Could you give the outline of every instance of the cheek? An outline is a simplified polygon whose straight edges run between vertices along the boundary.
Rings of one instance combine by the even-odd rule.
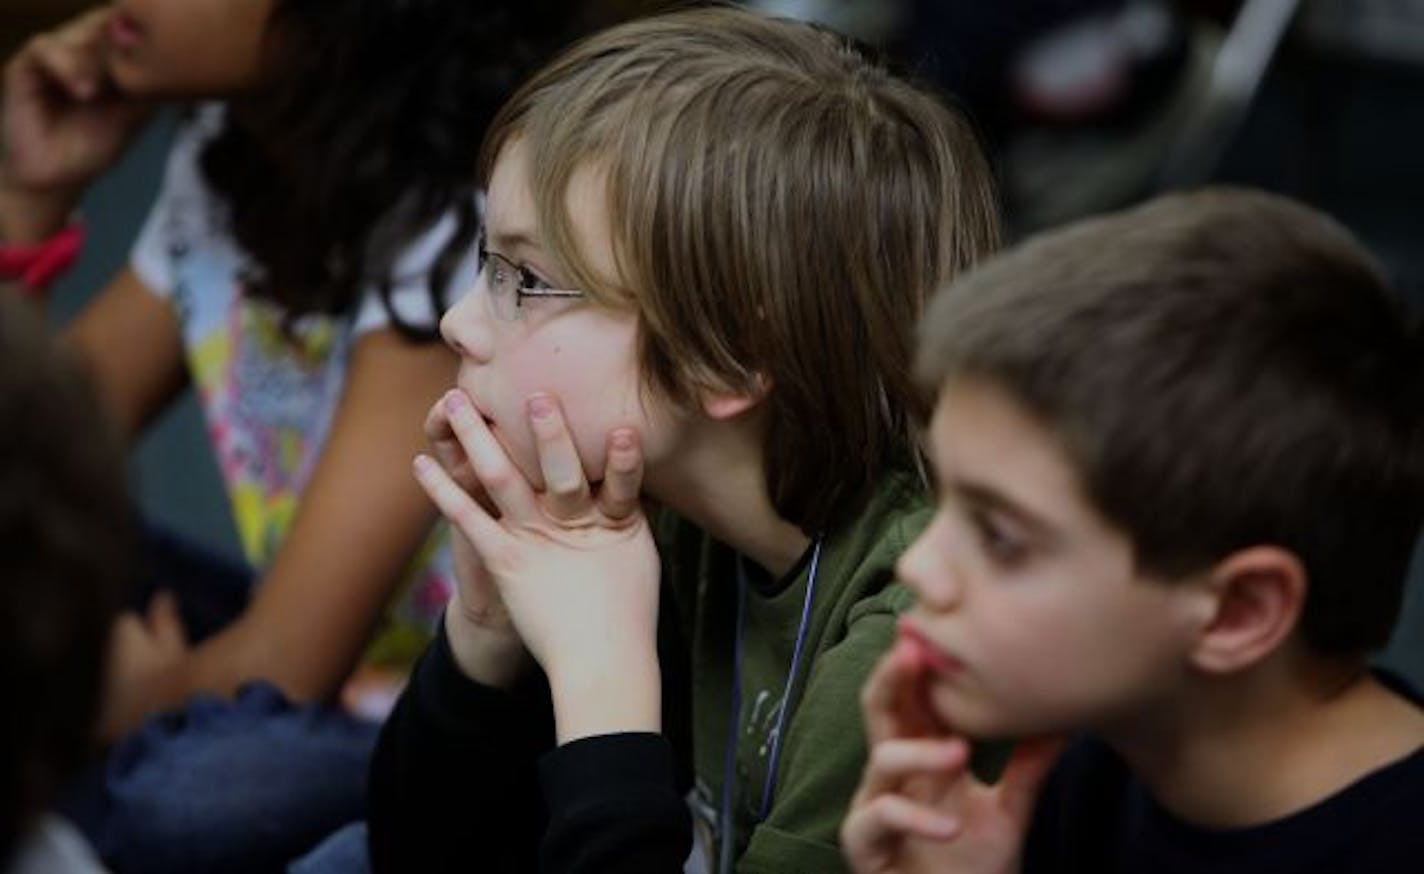
[[[553,338],[526,343],[511,352],[503,363],[508,389],[506,396],[518,421],[528,423],[523,413],[525,400],[534,393],[547,393],[558,399],[587,476],[592,480],[601,479],[605,461],[606,440],[610,431],[618,427],[631,426],[643,429],[632,349],[615,344],[594,350],[578,338]],[[538,464],[526,423],[519,432],[527,448],[515,450],[528,461],[517,459],[528,474]]]
[[[985,623],[981,657],[985,695],[999,731],[1016,734],[1074,730],[1099,725],[1158,692],[1168,681],[1175,660],[1171,633],[1160,626],[1161,611],[1124,599],[1094,599],[1086,596],[1071,604],[1039,605],[1039,610],[1000,611],[1001,620]]]

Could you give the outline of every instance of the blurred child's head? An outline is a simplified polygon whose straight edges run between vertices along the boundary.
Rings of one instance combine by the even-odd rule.
[[[151,97],[221,99],[249,94],[268,88],[307,90],[305,80],[315,76],[328,91],[370,86],[379,75],[412,85],[411,75],[430,77],[431,66],[441,64],[461,38],[466,41],[461,63],[480,73],[491,91],[507,94],[526,70],[520,56],[536,55],[539,36],[564,32],[581,13],[583,0],[527,0],[523,3],[472,3],[464,0],[122,0],[118,0],[104,37],[105,56],[111,77],[123,92]],[[505,43],[502,51],[486,37]],[[407,95],[419,102],[418,92]]]
[[[926,534],[902,559],[901,573],[920,598],[909,632],[932,644],[933,696],[944,715],[969,732],[1032,732],[1111,723],[1150,701],[1167,699],[1187,676],[1232,676],[1282,652],[1352,663],[1387,641],[1399,610],[1406,571],[1424,511],[1420,342],[1378,268],[1344,229],[1326,217],[1278,196],[1219,190],[1168,197],[1131,211],[1079,223],[1029,241],[943,291],[932,303],[921,333],[917,374],[940,395],[929,434],[942,505]]]
[[[920,406],[909,368],[912,327],[929,290],[992,248],[997,238],[996,207],[988,171],[974,135],[963,118],[930,95],[893,78],[834,35],[808,25],[717,7],[641,20],[600,33],[576,46],[529,80],[496,116],[483,149],[479,171],[488,191],[487,246],[556,288],[582,290],[588,302],[526,299],[519,323],[488,317],[488,269],[481,289],[447,316],[446,333],[466,357],[465,383],[527,472],[533,463],[522,421],[522,399],[533,389],[552,390],[564,402],[589,471],[601,471],[601,439],[626,411],[635,424],[637,408],[755,420],[770,496],[781,516],[814,531],[891,462],[914,458],[913,422]],[[623,356],[617,393],[562,339],[560,322],[592,309],[617,330],[602,354]],[[580,381],[558,385],[560,353]],[[658,447],[644,438],[652,485]]]
[[[278,0],[123,0],[115,4],[105,37],[107,66],[117,86],[127,93],[161,97],[204,97],[227,96],[252,90],[262,82],[268,21]]]
[[[22,304],[0,294],[0,545],[0,664],[4,665],[5,718],[0,721],[0,867],[9,859],[21,835],[90,751],[97,717],[108,635],[130,567],[128,513],[123,480],[123,457],[117,442],[98,412],[97,401],[73,365],[52,346],[46,326]]]
[[[428,274],[432,309],[443,312],[449,287],[475,236],[472,160],[493,113],[522,79],[556,48],[587,29],[582,11],[588,0],[524,0],[498,3],[446,0],[121,0],[110,20],[105,49],[110,75],[121,92],[141,97],[231,101],[222,129],[206,143],[202,157],[203,178],[228,208],[229,229],[256,269],[248,271],[248,292],[279,304],[291,315],[350,313],[361,295],[374,287],[387,296],[399,281],[398,261],[418,237],[449,216],[456,219]],[[429,325],[410,324],[388,305],[395,326],[424,339],[434,339]]]

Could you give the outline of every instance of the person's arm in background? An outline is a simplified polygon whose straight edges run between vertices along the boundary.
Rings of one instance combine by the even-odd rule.
[[[147,617],[127,613],[116,628],[103,736],[111,738],[134,726],[148,713],[177,703],[196,691],[230,692],[246,680],[263,676],[300,701],[330,696],[349,673],[392,591],[429,531],[435,515],[408,474],[408,461],[422,446],[420,423],[431,401],[454,380],[454,357],[441,343],[409,344],[390,328],[362,335],[352,352],[345,389],[322,456],[304,492],[292,527],[245,613],[233,625],[197,648],[186,649],[177,613],[161,598]],[[22,243],[45,239],[65,225],[88,184],[114,163],[147,117],[149,109],[116,93],[104,76],[102,37],[108,14],[103,8],[31,40],[6,67],[3,130],[5,147],[0,166],[0,241]],[[130,266],[93,299],[63,334],[86,363],[108,408],[129,438],[137,434],[178,395],[187,378],[178,323],[171,305]]]
[[[103,67],[103,33],[109,17],[107,8],[87,13],[54,30],[34,36],[4,65],[4,111],[0,134],[0,244],[28,245],[50,238],[67,223],[85,190],[97,177],[114,164],[150,116],[150,106],[114,92]]]
[[[133,694],[115,696],[104,719],[104,736],[112,738],[133,727],[148,713],[174,705],[198,691],[232,692],[246,680],[261,677],[273,682],[295,701],[331,698],[350,672],[402,574],[429,533],[435,514],[408,473],[409,460],[423,447],[421,421],[431,401],[453,382],[454,357],[439,343],[412,344],[387,327],[362,336],[351,355],[345,389],[320,459],[305,489],[293,523],[246,611],[223,631],[160,667],[136,658],[141,681],[121,684]],[[146,643],[136,640],[133,648],[141,652]]]
[[[118,159],[149,117],[150,107],[116,93],[108,82],[102,61],[104,28],[110,16],[104,8],[77,17],[55,30],[35,35],[5,64],[2,120],[0,129],[0,244],[30,245],[51,237],[68,223],[86,188]],[[64,340],[79,353],[124,436],[131,437],[174,399],[186,381],[178,324],[169,305],[154,295],[132,269],[123,269],[64,331]]]
[[[454,357],[441,343],[412,344],[386,328],[362,336],[352,353],[345,390],[321,458],[305,490],[292,527],[244,613],[229,627],[193,649],[186,648],[176,614],[164,601],[145,618],[129,612],[120,619],[111,656],[111,680],[100,735],[109,740],[136,726],[144,717],[200,691],[230,693],[248,679],[265,677],[298,701],[331,697],[349,673],[403,572],[429,533],[435,514],[408,474],[408,462],[422,447],[420,423],[430,401],[453,382]],[[187,378],[177,324],[170,305],[149,290],[127,269],[70,324],[64,335],[86,362],[109,409],[130,436],[136,433],[172,400]]]

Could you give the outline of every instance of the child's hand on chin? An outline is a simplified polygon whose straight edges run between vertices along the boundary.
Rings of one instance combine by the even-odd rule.
[[[5,65],[3,125],[0,136],[6,147],[0,154],[0,218],[8,242],[24,242],[49,236],[67,217],[90,182],[114,163],[149,116],[152,107],[117,93],[109,80],[105,59],[105,31],[114,12],[106,7],[85,14],[52,31],[35,36]]]
[[[974,872],[978,874],[1009,874],[1018,870],[1022,845],[1041,784],[1062,746],[1057,740],[1037,740],[1020,742],[998,784],[982,784],[969,770],[970,744],[931,711],[925,689],[927,673],[924,659],[914,643],[902,637],[877,665],[861,693],[869,753],[862,780],[841,829],[841,845],[849,866],[858,874],[914,874],[918,872]]]
[[[478,501],[431,458],[417,458],[415,474],[431,499],[469,543],[496,588],[516,633],[550,678],[560,741],[616,731],[657,731],[661,724],[656,640],[659,564],[649,527],[639,501],[643,462],[636,432],[622,428],[608,435],[607,466],[599,488],[590,488],[556,401],[543,395],[529,399],[529,414],[546,491],[536,494],[464,395],[453,391],[444,400],[447,422],[489,507]]]

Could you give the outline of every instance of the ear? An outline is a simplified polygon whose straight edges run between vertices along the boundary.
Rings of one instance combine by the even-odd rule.
[[[771,383],[769,378],[760,373],[755,373],[750,378],[748,387],[738,388],[705,388],[700,391],[700,403],[703,411],[710,419],[726,421],[737,417],[757,406],[770,393]]]
[[[1297,627],[1307,592],[1307,577],[1303,566],[1294,554],[1277,546],[1255,546],[1236,552],[1217,564],[1209,573],[1205,584],[1211,594],[1213,609],[1191,653],[1192,662],[1200,669],[1213,674],[1224,674],[1242,670],[1260,662],[1278,649]]]

